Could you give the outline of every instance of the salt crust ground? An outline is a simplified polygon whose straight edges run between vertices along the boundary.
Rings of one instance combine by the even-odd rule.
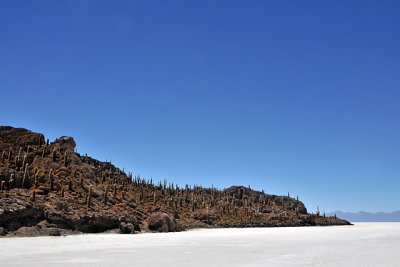
[[[308,227],[276,228],[231,229],[194,230],[188,232],[161,234],[120,235],[116,234],[100,234],[59,237],[8,238],[0,238],[0,266],[27,266],[31,267],[42,266],[158,266],[216,266],[220,267],[227,266],[381,266],[400,266],[400,223],[358,223],[352,226]]]

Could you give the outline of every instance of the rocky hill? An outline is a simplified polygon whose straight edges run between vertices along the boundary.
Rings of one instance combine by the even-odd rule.
[[[133,233],[142,231],[177,231],[201,227],[264,227],[287,226],[340,225],[350,224],[336,217],[328,217],[317,214],[308,214],[304,204],[297,199],[286,196],[270,195],[241,186],[233,186],[223,190],[186,185],[182,187],[166,181],[157,183],[128,174],[108,162],[103,162],[75,152],[76,143],[72,137],[63,136],[53,142],[46,140],[43,134],[35,133],[25,129],[0,125],[0,235],[11,236],[59,235],[85,232],[92,233],[111,231],[125,233]]]

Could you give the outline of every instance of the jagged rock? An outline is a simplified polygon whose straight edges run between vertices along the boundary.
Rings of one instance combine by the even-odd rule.
[[[148,226],[150,230],[160,232],[172,232],[176,230],[176,221],[174,217],[173,216],[166,213],[160,212],[156,212],[151,215],[148,222]]]
[[[4,142],[0,142],[0,149],[4,149],[5,147],[5,143],[13,144],[15,146],[19,148],[20,147],[24,146],[33,145],[44,144],[44,137],[42,134],[34,133],[26,129],[22,128],[16,128],[8,126],[0,126],[0,139]]]
[[[55,142],[51,145],[53,145],[52,149],[59,149],[62,151],[68,151],[66,150],[74,151],[75,147],[76,147],[76,143],[73,137],[65,136],[63,136],[55,140]]]

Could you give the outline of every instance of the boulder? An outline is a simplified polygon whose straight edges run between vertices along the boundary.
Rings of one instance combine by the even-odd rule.
[[[177,224],[175,219],[173,215],[162,212],[156,212],[151,215],[148,221],[148,224],[149,230],[159,232],[172,232],[176,230]]]
[[[129,223],[121,222],[119,228],[121,234],[134,234],[134,228],[135,228],[133,224],[131,223]]]
[[[192,213],[192,218],[195,218],[193,219],[198,220],[206,223],[210,225],[215,224],[220,218],[220,217],[217,212],[213,209],[200,209],[202,210],[198,210]]]

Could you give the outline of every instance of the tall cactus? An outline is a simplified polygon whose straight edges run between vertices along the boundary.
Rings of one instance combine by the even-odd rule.
[[[6,158],[8,158],[8,162],[10,162],[12,158],[12,148],[9,149],[8,157]]]
[[[65,151],[64,156],[64,160],[63,164],[64,162],[64,167],[67,167],[68,162],[68,158],[67,151]]]
[[[25,163],[27,158],[27,155],[24,155],[22,164],[22,168],[25,168],[26,167]]]
[[[53,170],[54,169],[50,169],[49,173],[50,187],[50,191],[53,191],[54,187],[54,179],[52,174]]]
[[[9,189],[12,189],[14,184],[14,173],[11,173],[9,181]]]
[[[25,182],[28,178],[28,163],[26,163],[24,170],[23,180],[22,181],[21,188],[24,189]]]
[[[104,205],[107,205],[107,201],[108,203],[107,199],[108,191],[108,187],[106,184],[104,192]]]
[[[53,149],[52,154],[52,161],[55,162],[56,162],[56,149]]]
[[[18,160],[19,160],[21,156],[22,148],[21,146],[19,149],[19,151],[17,156]]]
[[[2,152],[2,156],[1,160],[2,164],[5,164],[5,151]]]
[[[92,186],[89,186],[89,188],[87,200],[87,208],[90,208],[92,195]]]

